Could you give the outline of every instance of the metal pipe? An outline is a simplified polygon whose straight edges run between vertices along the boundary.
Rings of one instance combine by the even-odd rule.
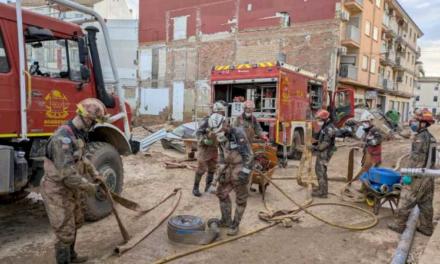
[[[391,264],[405,264],[410,250],[414,235],[418,218],[419,218],[419,214],[420,212],[418,206],[415,206],[412,210],[407,222],[405,231],[402,234],[397,248],[396,249],[395,253],[391,262]]]
[[[68,7],[72,9],[92,16],[96,18],[100,25],[102,29],[103,34],[106,45],[106,49],[109,56],[109,60],[111,65],[112,71],[115,81],[115,85],[117,89],[117,94],[118,94],[121,111],[125,114],[124,119],[124,133],[127,139],[131,139],[131,135],[129,125],[125,102],[125,96],[119,81],[119,76],[118,72],[114,58],[113,52],[110,46],[110,39],[108,29],[104,20],[97,12],[89,8],[74,2],[67,0],[50,0],[50,2],[54,2],[60,5]]]
[[[20,140],[27,140],[27,111],[26,94],[25,65],[24,40],[23,35],[23,31],[22,8],[22,0],[16,0],[16,15],[18,44],[19,56],[19,73],[20,79],[19,77],[20,83],[20,105],[21,131]]]
[[[429,177],[440,177],[440,170],[429,169],[423,168],[401,168],[400,171],[401,174],[410,176]]]

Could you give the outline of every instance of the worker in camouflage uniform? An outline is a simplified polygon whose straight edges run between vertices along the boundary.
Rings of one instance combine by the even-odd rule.
[[[219,143],[219,165],[217,174],[218,186],[216,192],[220,202],[221,218],[218,226],[230,228],[227,234],[231,236],[237,235],[239,231],[239,226],[247,204],[248,193],[250,176],[253,168],[253,155],[251,147],[243,128],[239,127],[231,128],[225,117],[215,113],[210,119],[210,126],[216,134],[217,140]],[[236,200],[235,199],[236,207],[234,217],[232,220],[232,205],[229,193],[234,189]]]
[[[404,176],[410,179],[406,184],[405,181],[401,192],[396,217],[394,222],[387,226],[394,231],[401,233],[405,230],[407,220],[412,209],[418,204],[420,210],[418,231],[424,235],[431,236],[433,232],[433,206],[434,184],[434,178],[425,176],[414,176],[412,177]],[[426,110],[416,113],[416,120],[411,123],[411,129],[417,133],[414,138],[411,148],[410,159],[408,166],[410,168],[433,168],[435,160],[435,151],[436,141],[432,134],[428,131],[428,127],[435,122],[432,115],[429,111]]]
[[[365,133],[363,137],[364,145],[362,161],[362,167],[358,175],[362,175],[363,173],[368,171],[371,167],[375,167],[380,165],[382,161],[382,144],[383,138],[378,128],[373,125],[374,116],[370,113],[366,111],[361,117],[361,122]]]
[[[77,230],[84,223],[83,206],[86,195],[95,195],[98,185],[88,181],[85,174],[97,177],[97,172],[83,156],[85,145],[85,139],[89,130],[94,126],[96,122],[102,121],[105,116],[105,106],[98,100],[94,98],[90,98],[82,101],[78,104],[77,116],[58,128],[49,140],[46,150],[46,157],[44,161],[44,167],[45,173],[41,183],[41,192],[50,223],[56,235],[55,249],[56,263],[79,263],[87,261],[87,257],[82,257],[78,256],[74,249],[75,245]]]
[[[317,141],[311,146],[311,150],[316,154],[315,172],[318,179],[318,183],[319,187],[313,190],[312,196],[317,197],[326,198],[328,194],[328,186],[327,167],[330,160],[332,156],[335,151],[335,145],[336,129],[332,123],[330,119],[330,115],[328,111],[321,109],[316,114],[316,119],[318,124],[321,128],[317,136]]]
[[[234,123],[234,127],[243,127],[247,137],[251,144],[253,142],[255,138],[256,137],[260,138],[267,142],[268,138],[266,134],[262,129],[261,126],[257,120],[253,113],[255,110],[255,105],[253,101],[249,100],[244,103],[244,111],[242,115],[238,116]]]
[[[213,180],[214,176],[217,166],[217,158],[218,158],[216,137],[211,131],[208,124],[209,116],[207,116],[200,122],[199,127],[196,132],[196,136],[198,144],[197,151],[197,155],[198,167],[196,171],[193,189],[193,195],[200,198],[201,194],[199,188],[201,179],[203,175],[207,172],[206,182],[205,187],[205,192],[207,192]],[[225,105],[221,102],[215,102],[212,108],[212,113],[219,113],[224,115],[225,109]]]

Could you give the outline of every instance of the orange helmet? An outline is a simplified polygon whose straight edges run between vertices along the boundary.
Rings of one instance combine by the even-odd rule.
[[[432,113],[430,111],[425,109],[418,113],[417,112],[416,119],[417,120],[421,122],[425,122],[429,124],[433,124],[435,122]]]
[[[327,120],[330,116],[330,114],[327,110],[321,109],[319,110],[318,110],[315,116],[315,117],[320,119],[323,120]]]
[[[77,106],[77,112],[76,110],[77,115],[87,118],[91,119],[96,122],[101,123],[105,122],[107,118],[106,113],[106,108],[104,104],[99,100],[95,98],[87,98],[78,103]]]

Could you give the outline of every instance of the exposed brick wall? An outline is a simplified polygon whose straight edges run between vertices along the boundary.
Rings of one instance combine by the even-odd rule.
[[[324,75],[329,74],[332,53],[338,47],[339,39],[339,20],[328,20],[309,23],[297,24],[287,28],[273,28],[218,35],[204,35],[192,40],[171,42],[166,44],[166,70],[165,83],[171,88],[173,80],[185,81],[185,89],[194,89],[193,96],[185,97],[184,117],[186,122],[191,119],[196,105],[206,104],[210,103],[210,93],[206,91],[211,70],[214,65],[230,65],[248,62],[253,63],[268,61],[276,61],[279,53],[284,52],[287,57],[287,62],[296,66]],[[199,85],[202,79],[203,85]]]

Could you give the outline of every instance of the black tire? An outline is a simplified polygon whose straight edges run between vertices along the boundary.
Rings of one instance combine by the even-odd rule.
[[[297,129],[294,133],[291,146],[288,151],[288,158],[290,159],[297,160],[301,160],[302,155],[302,151],[300,151],[295,147],[303,145],[302,141],[303,142],[301,134]]]
[[[29,194],[29,192],[22,190],[9,194],[0,196],[0,204],[9,204],[14,203],[23,199]]]
[[[86,150],[86,157],[92,162],[95,167],[101,174],[104,178],[108,187],[115,193],[119,193],[122,191],[123,183],[123,166],[121,157],[115,148],[110,144],[102,142],[92,142],[87,145]],[[100,188],[94,197],[88,197],[86,202],[85,215],[85,219],[88,221],[96,221],[103,218],[111,213],[112,207],[110,202],[104,191]]]

